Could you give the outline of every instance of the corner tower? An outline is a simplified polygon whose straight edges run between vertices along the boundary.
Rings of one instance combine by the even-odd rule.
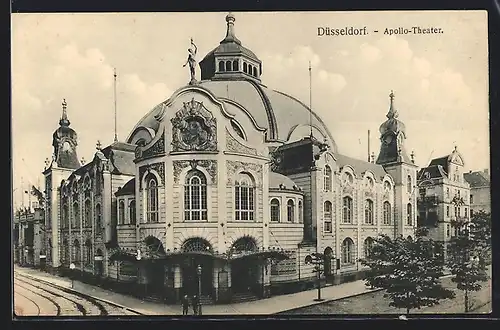
[[[406,152],[404,142],[406,139],[406,128],[403,122],[398,119],[398,112],[395,106],[394,97],[394,93],[392,90],[389,96],[390,100],[389,110],[386,116],[387,120],[380,125],[380,135],[381,145],[379,154],[376,163],[383,166],[387,173],[392,176],[395,183],[394,206],[394,235],[397,236],[403,235],[405,237],[410,236],[414,237],[414,231],[417,225],[416,217],[417,211],[417,166],[414,164],[413,153],[411,159]]]
[[[77,134],[70,126],[70,122],[67,116],[67,104],[65,100],[62,101],[62,115],[59,124],[59,128],[53,133],[53,161],[61,168],[76,169],[80,167],[80,162],[79,162],[76,150],[77,144]]]
[[[227,27],[226,36],[215,49],[208,53],[199,64],[201,72],[201,80],[213,80],[222,79],[226,80],[235,79],[251,79],[260,82],[260,77],[262,73],[262,63],[252,51],[242,45],[241,41],[236,36],[234,26],[235,18],[233,14],[229,13],[226,17]]]

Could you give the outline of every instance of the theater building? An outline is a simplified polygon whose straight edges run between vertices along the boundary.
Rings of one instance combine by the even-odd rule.
[[[227,302],[245,296],[265,297],[283,291],[307,287],[316,277],[312,265],[305,263],[305,256],[317,251],[325,254],[324,280],[336,283],[359,277],[362,267],[359,261],[369,249],[372,239],[379,234],[413,236],[416,225],[416,166],[405,150],[405,126],[399,119],[392,92],[388,101],[389,112],[380,109],[381,118],[380,135],[382,146],[378,158],[364,161],[342,155],[332,133],[318,115],[294,97],[265,86],[261,79],[265,64],[236,37],[234,30],[235,18],[231,14],[226,17],[227,33],[224,39],[199,62],[201,78],[180,88],[146,114],[132,130],[126,140],[103,147],[98,145],[94,158],[84,166],[77,160],[77,133],[71,128],[65,103],[59,126],[53,136],[54,156],[45,169],[47,200],[47,257],[52,267],[67,267],[73,262],[81,272],[141,287],[148,296],[156,295],[168,301],[177,301],[182,294],[196,294],[199,290],[206,301]]]

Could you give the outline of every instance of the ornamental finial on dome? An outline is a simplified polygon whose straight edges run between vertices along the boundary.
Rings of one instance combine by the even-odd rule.
[[[59,122],[60,126],[63,126],[68,127],[70,124],[70,122],[67,117],[67,113],[66,108],[67,110],[67,104],[65,100],[66,99],[63,99],[62,106],[62,114],[61,118]]]
[[[225,19],[227,23],[227,31],[226,36],[221,42],[221,43],[225,43],[234,42],[240,45],[241,45],[241,41],[240,40],[236,38],[234,31],[234,25],[235,19],[234,15],[230,12],[226,17]]]
[[[386,117],[390,119],[396,118],[398,117],[398,113],[394,106],[394,98],[395,96],[393,91],[392,89],[390,95],[389,93],[390,101],[390,107]]]

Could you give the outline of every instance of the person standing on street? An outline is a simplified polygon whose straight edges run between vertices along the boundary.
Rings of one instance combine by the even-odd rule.
[[[183,315],[188,315],[189,311],[189,300],[188,295],[184,295],[182,299],[182,303]]]
[[[199,298],[197,295],[194,295],[192,299],[192,303],[193,311],[194,315],[198,315]]]

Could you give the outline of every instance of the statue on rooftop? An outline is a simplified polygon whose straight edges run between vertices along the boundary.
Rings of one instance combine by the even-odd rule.
[[[193,39],[191,37],[191,45],[194,47],[188,49],[188,57],[186,63],[182,66],[185,67],[189,64],[190,72],[191,77],[190,84],[194,84],[196,82],[195,75],[195,71],[196,61],[195,57],[197,52],[197,47],[194,43]]]

